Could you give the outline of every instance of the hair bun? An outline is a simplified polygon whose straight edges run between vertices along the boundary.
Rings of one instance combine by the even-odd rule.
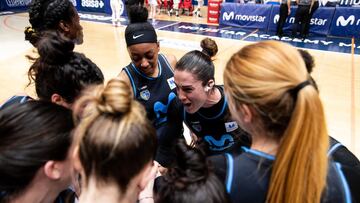
[[[37,44],[37,46],[38,52],[40,56],[40,60],[48,64],[60,64],[64,62],[69,57],[73,54],[74,44],[71,40],[67,38],[58,32],[53,31],[49,31],[44,33],[44,35]]]
[[[120,79],[118,78],[114,78],[109,81],[103,90],[99,95],[97,101],[97,107],[99,111],[103,113],[116,114],[123,114],[129,112],[132,104],[133,99],[132,97],[132,93],[128,84]]]
[[[139,5],[131,5],[129,8],[129,18],[130,24],[135,23],[142,23],[147,22],[148,16],[148,12],[147,8]]]
[[[216,55],[218,51],[218,47],[215,41],[210,38],[205,38],[201,41],[200,45],[202,48],[203,50],[201,51],[211,57],[215,56]]]

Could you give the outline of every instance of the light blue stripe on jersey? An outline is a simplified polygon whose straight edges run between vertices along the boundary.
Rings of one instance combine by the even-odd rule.
[[[125,70],[131,82],[132,87],[134,96],[135,99],[136,97],[136,92],[137,94],[136,90],[136,87],[134,83],[134,78],[133,80],[132,76],[127,68],[125,68]]]
[[[211,120],[216,119],[221,116],[224,112],[226,107],[227,107],[227,100],[225,96],[224,98],[224,103],[222,108],[220,112],[220,113],[213,117],[207,117],[203,115],[199,112],[197,112],[200,116],[206,119]]]
[[[226,181],[226,189],[229,194],[231,191],[231,187],[233,179],[233,171],[234,163],[233,158],[229,153],[225,153],[225,155],[227,159],[227,167],[228,171]]]
[[[161,57],[167,65],[169,68],[171,72],[173,72],[173,68],[175,67],[172,67],[166,58],[163,54],[159,54],[160,57],[161,55]]]
[[[342,143],[338,143],[334,145],[329,149],[329,150],[327,154],[328,156],[332,155],[333,152],[338,148],[344,145],[340,144]]]
[[[345,202],[347,203],[351,203],[352,201],[350,190],[348,184],[344,175],[341,168],[341,164],[336,162],[335,164],[336,166],[337,171],[339,174],[343,187],[345,195]]]
[[[253,154],[257,156],[258,156],[271,160],[275,160],[276,157],[272,155],[267,154],[263,152],[255,150],[254,150],[243,146],[241,147],[245,152]]]

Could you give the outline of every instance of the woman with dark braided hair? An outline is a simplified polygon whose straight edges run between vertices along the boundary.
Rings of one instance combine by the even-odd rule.
[[[45,31],[53,30],[54,31],[58,31],[68,38],[72,40],[75,44],[82,44],[83,40],[83,35],[82,28],[78,14],[75,8],[72,3],[68,0],[32,0],[29,9],[29,21],[32,27],[25,27],[25,40],[27,40],[36,47],[36,45],[39,40],[43,35]]]
[[[34,83],[36,91],[36,93],[40,100],[50,101],[57,104],[70,108],[75,99],[79,96],[81,92],[86,86],[96,84],[102,84],[104,80],[104,77],[101,71],[96,64],[95,64],[83,54],[73,51],[74,47],[74,43],[59,32],[53,32],[49,31],[44,33],[44,36],[38,41],[37,46],[39,57],[37,58],[31,58],[34,62],[28,71],[29,85]],[[11,104],[24,102],[32,98],[25,96],[14,96],[3,104],[0,108],[12,105]]]

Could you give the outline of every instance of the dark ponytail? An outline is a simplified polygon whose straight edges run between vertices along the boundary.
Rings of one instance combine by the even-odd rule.
[[[85,57],[85,55],[73,51],[74,47],[74,42],[67,38],[57,31],[47,31],[37,44],[38,52],[40,56],[36,59],[29,57],[35,61],[28,71],[29,85],[35,83],[36,92],[39,98],[43,100],[51,101],[51,97],[55,92],[65,99],[67,103],[72,103],[86,85],[97,84],[103,83],[104,77],[100,69],[89,59]]]
[[[175,203],[185,203],[189,202],[206,203],[224,203],[229,202],[228,196],[222,183],[218,179],[213,172],[209,170],[205,156],[200,149],[192,148],[186,144],[184,140],[180,140],[176,147],[177,159],[177,163],[176,167],[170,169],[159,181],[156,193],[155,202],[160,203],[166,203],[170,202]]]

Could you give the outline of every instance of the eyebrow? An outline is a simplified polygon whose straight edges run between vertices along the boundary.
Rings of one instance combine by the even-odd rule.
[[[177,87],[184,88],[189,88],[193,89],[193,86],[191,85],[180,85],[175,82],[175,84]]]

